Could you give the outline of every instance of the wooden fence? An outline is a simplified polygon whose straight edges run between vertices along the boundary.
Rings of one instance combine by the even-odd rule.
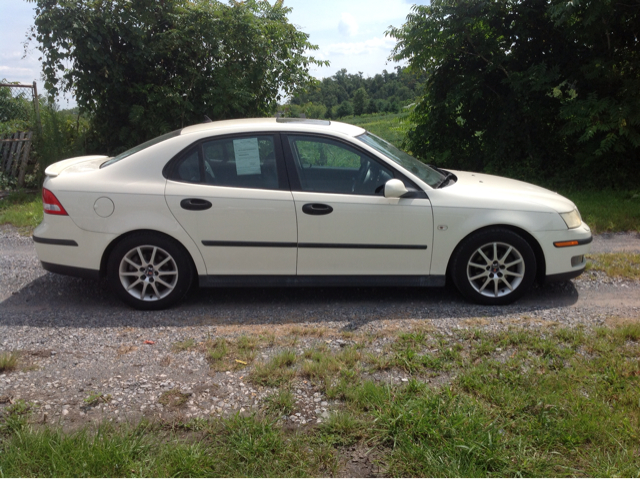
[[[23,186],[26,172],[29,165],[30,152],[32,141],[32,131],[27,132],[18,132],[0,136],[0,170],[10,177],[17,178],[18,186]]]

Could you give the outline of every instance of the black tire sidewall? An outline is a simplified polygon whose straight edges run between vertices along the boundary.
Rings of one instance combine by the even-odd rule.
[[[191,288],[193,281],[193,267],[187,252],[178,242],[161,234],[147,233],[137,233],[124,238],[116,245],[109,256],[107,268],[107,279],[111,289],[123,302],[137,309],[144,310],[158,310],[167,308],[180,302],[187,294]],[[165,297],[156,301],[142,301],[130,295],[122,285],[119,275],[119,266],[124,256],[134,248],[142,245],[150,245],[159,247],[171,255],[178,268],[178,281],[173,291]]]
[[[511,230],[500,228],[491,228],[474,234],[465,239],[459,246],[454,254],[451,271],[452,279],[460,293],[468,300],[476,303],[490,305],[499,305],[510,304],[523,296],[530,288],[535,280],[537,267],[535,254],[531,246],[522,236]],[[521,254],[525,263],[525,272],[522,282],[512,293],[499,297],[488,297],[481,294],[472,287],[467,277],[467,265],[472,256],[479,247],[492,242],[499,242],[511,245]]]

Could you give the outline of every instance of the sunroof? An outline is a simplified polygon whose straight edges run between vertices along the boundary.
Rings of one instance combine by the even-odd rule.
[[[309,124],[329,126],[331,122],[327,120],[312,119],[300,118],[284,118],[280,117],[276,118],[276,122],[281,123],[298,123]]]

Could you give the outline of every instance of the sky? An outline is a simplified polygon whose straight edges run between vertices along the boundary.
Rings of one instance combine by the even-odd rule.
[[[319,50],[310,53],[317,58],[330,61],[330,67],[313,67],[310,73],[318,78],[331,76],[344,67],[352,74],[360,72],[366,77],[375,75],[385,69],[392,71],[398,64],[387,60],[395,43],[393,39],[384,36],[384,32],[391,26],[402,26],[414,3],[427,4],[427,0],[284,0],[284,5],[293,8],[288,19],[300,30],[310,35],[309,42],[319,46]],[[41,78],[41,67],[36,44],[32,42],[25,55],[24,44],[28,30],[33,24],[35,4],[20,0],[0,0],[0,79],[30,84],[35,80],[40,92],[44,92],[44,83]],[[72,99],[69,106],[75,103]]]

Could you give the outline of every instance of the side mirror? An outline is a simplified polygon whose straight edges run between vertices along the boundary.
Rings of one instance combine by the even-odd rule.
[[[387,198],[400,198],[408,192],[408,191],[404,184],[401,180],[397,179],[391,179],[386,182],[384,189],[384,196]]]

